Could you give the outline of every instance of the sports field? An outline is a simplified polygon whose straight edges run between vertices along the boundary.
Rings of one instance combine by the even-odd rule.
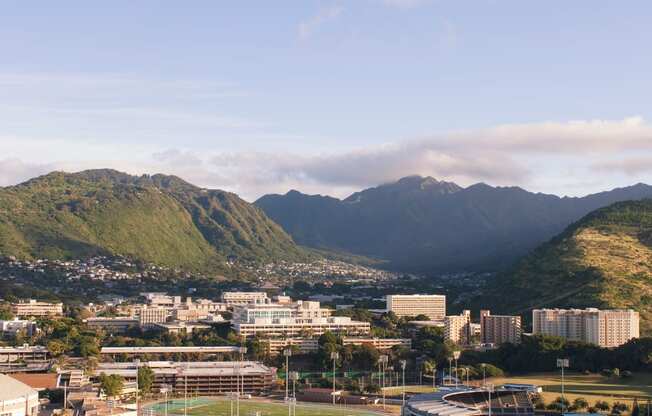
[[[356,408],[345,408],[319,404],[297,403],[296,410],[296,416],[378,416],[379,414],[372,411]],[[198,398],[196,399],[189,399],[187,405],[188,409],[187,414],[194,416],[213,416],[211,415],[227,416],[231,416],[231,403],[228,399],[220,398]],[[288,408],[287,404],[268,402],[257,400],[240,400],[240,416],[288,416]],[[176,399],[168,402],[168,415],[184,415],[184,399]],[[147,408],[152,410],[156,416],[165,414],[165,403],[158,403]],[[233,402],[233,413],[235,416],[235,402]]]
[[[616,401],[623,402],[630,405],[634,398],[638,399],[639,403],[645,402],[652,397],[652,373],[636,373],[628,378],[606,377],[594,374],[589,375],[570,373],[565,376],[565,396],[571,401],[578,397],[583,397],[592,405],[599,400],[603,400],[612,403]],[[487,381],[497,385],[508,383],[516,383],[535,384],[543,387],[543,398],[548,404],[561,394],[561,377],[559,373],[544,373],[524,376],[511,376],[507,378],[494,378]]]
[[[436,390],[430,385],[406,385],[405,388],[406,393],[431,393]],[[397,387],[386,387],[384,390],[387,395],[401,395],[403,390],[402,385]]]

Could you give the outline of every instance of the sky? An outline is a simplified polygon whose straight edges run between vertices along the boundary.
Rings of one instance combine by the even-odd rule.
[[[0,186],[8,186],[54,170],[76,171],[94,168],[112,168],[135,174],[174,174],[200,186],[230,190],[251,201],[266,193],[284,193],[291,189],[344,197],[353,191],[417,174],[467,185],[480,182],[560,195],[581,195],[641,182],[652,183],[652,24],[652,2],[646,1],[401,0],[295,1],[80,1],[38,2],[0,0]]]

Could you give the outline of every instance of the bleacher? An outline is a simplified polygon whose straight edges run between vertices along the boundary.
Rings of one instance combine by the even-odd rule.
[[[414,396],[407,403],[405,416],[447,416],[452,415],[456,416],[487,415],[490,406],[492,414],[510,416],[530,416],[534,414],[534,409],[527,392],[519,390],[501,389],[496,390],[491,393],[491,400],[489,400],[489,392],[482,389],[461,388],[444,390],[431,394]]]

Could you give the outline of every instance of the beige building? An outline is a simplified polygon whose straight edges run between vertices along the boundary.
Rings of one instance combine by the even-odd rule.
[[[139,310],[138,314],[138,318],[140,326],[146,326],[152,324],[164,323],[169,315],[169,311],[167,308],[142,306]]]
[[[89,328],[100,329],[112,334],[123,333],[127,332],[131,328],[139,326],[139,321],[140,320],[128,317],[95,317],[86,319],[85,322]]]
[[[518,344],[521,342],[522,328],[520,316],[498,315],[491,315],[490,311],[486,310],[480,310],[481,342],[484,344],[500,345],[506,343]]]
[[[222,301],[230,306],[235,305],[245,305],[251,303],[260,302],[264,302],[269,298],[265,292],[222,292]]]
[[[5,416],[36,416],[38,413],[38,407],[39,403],[38,392],[34,389],[23,383],[7,375],[0,374],[0,415]]]
[[[593,308],[585,309],[533,309],[533,334],[539,334],[562,337],[574,341],[580,341],[604,347],[616,347],[625,343],[631,339],[639,337],[639,313],[632,310],[601,310]]]
[[[34,299],[30,299],[26,301],[21,301],[17,303],[13,303],[11,306],[11,310],[14,315],[18,317],[36,317],[59,316],[63,315],[63,303],[58,303],[40,302]]]
[[[386,310],[394,313],[399,317],[412,317],[420,315],[426,315],[430,320],[437,321],[443,321],[446,315],[446,299],[445,295],[417,295],[386,295]]]
[[[262,341],[267,345],[268,354],[273,355],[280,354],[285,348],[290,347],[294,349],[296,353],[301,354],[309,353],[318,351],[319,347],[319,340],[316,338],[296,338],[274,339],[273,338]],[[397,346],[401,346],[406,348],[411,349],[411,339],[407,338],[382,338],[360,337],[346,337],[342,339],[343,345],[352,345],[356,346],[367,345],[372,346],[379,350],[388,350]]]
[[[460,345],[467,345],[470,343],[471,335],[471,314],[469,310],[464,310],[460,315],[446,316],[444,320],[445,328],[444,335],[445,333],[445,339]]]

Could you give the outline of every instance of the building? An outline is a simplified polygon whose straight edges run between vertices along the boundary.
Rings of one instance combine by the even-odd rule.
[[[601,310],[593,308],[585,309],[533,309],[533,334],[538,334],[563,337],[568,340],[585,342],[603,347],[616,347],[625,343],[631,339],[639,337],[639,313],[633,310]]]
[[[486,389],[452,388],[441,389],[434,393],[420,394],[411,396],[402,411],[402,416],[474,416],[491,415],[500,416],[504,415],[517,416],[534,416],[534,408],[530,395],[526,390],[502,388],[490,391]]]
[[[4,365],[19,362],[48,362],[48,349],[43,346],[29,346],[27,343],[22,346],[16,347],[0,347],[0,365]]]
[[[169,315],[168,309],[163,307],[154,307],[144,306],[139,309],[138,314],[139,326],[150,326],[153,324],[163,323],[166,322]]]
[[[481,343],[485,344],[500,345],[506,343],[519,344],[521,341],[522,329],[520,316],[498,315],[491,315],[490,311],[486,310],[480,310],[481,339]]]
[[[445,328],[444,335],[445,333],[445,339],[459,345],[469,345],[471,340],[471,314],[469,310],[464,310],[460,315],[446,316],[444,320]]]
[[[11,312],[18,317],[38,317],[59,316],[63,316],[63,303],[58,303],[40,302],[34,299],[30,299],[26,301],[21,301],[17,303],[13,303],[11,306]]]
[[[22,332],[26,335],[30,337],[36,333],[37,333],[38,329],[36,322],[29,320],[21,320],[17,318],[11,320],[0,320],[0,333],[15,336]]]
[[[388,295],[386,298],[386,311],[389,312],[391,311],[399,317],[413,317],[421,315],[427,316],[430,320],[439,321],[443,321],[446,315],[446,299],[445,295]]]
[[[158,347],[102,347],[100,352],[102,359],[111,359],[124,358],[126,359],[154,357],[168,357],[188,355],[200,356],[204,359],[222,357],[225,355],[234,355],[239,353],[240,348],[236,346],[162,346]]]
[[[277,339],[271,338],[262,340],[267,346],[267,354],[274,355],[280,354],[285,349],[289,347],[297,354],[303,354],[317,352],[319,349],[319,341],[315,338],[291,338]],[[369,345],[379,350],[388,350],[398,346],[404,347],[408,349],[412,348],[411,339],[407,338],[374,338],[352,337],[346,337],[342,339],[343,345],[353,345],[358,346],[365,345]]]
[[[38,392],[24,383],[4,374],[0,374],[0,415],[5,416],[37,416],[39,408]]]
[[[269,298],[265,292],[223,292],[221,297],[223,302],[229,306],[238,305],[245,305],[251,303],[259,302],[267,300]]]
[[[180,322],[171,322],[169,323],[164,323],[152,324],[154,328],[158,329],[164,332],[172,334],[185,334],[190,333],[201,330],[209,329],[212,327],[209,325],[200,323]]]
[[[94,318],[89,318],[85,320],[85,322],[89,328],[100,329],[112,334],[118,334],[127,332],[128,330],[139,326],[139,320],[134,318],[124,317],[98,317]]]
[[[140,363],[140,366],[146,366],[152,369],[154,374],[153,390],[158,391],[163,386],[168,386],[172,394],[182,394],[186,392],[190,395],[203,395],[220,394],[238,391],[238,385],[244,394],[255,394],[271,390],[276,380],[276,369],[264,365],[258,362],[248,361],[188,362],[150,361]],[[96,372],[97,377],[103,373],[109,375],[115,374],[121,376],[128,382],[136,381],[137,364],[130,362],[126,363],[100,363]]]

